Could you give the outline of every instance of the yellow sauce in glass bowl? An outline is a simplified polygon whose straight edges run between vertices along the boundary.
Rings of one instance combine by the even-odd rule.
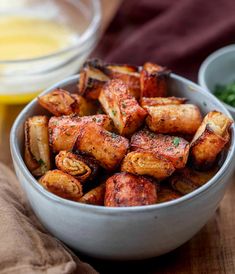
[[[44,56],[63,49],[68,46],[71,45],[76,38],[72,30],[66,26],[49,20],[29,17],[11,16],[0,18],[0,60],[15,60],[32,58]]]
[[[0,82],[2,86],[0,89],[0,104],[19,104],[28,102],[36,96],[40,91],[39,85],[32,85],[33,81],[31,81],[27,87],[26,81],[21,80],[17,74],[19,70],[24,78],[24,71],[22,74],[21,70],[26,70],[27,67],[30,72],[31,63],[27,64],[23,64],[21,68],[19,62],[14,68],[14,64],[5,62],[3,61],[18,61],[26,59],[38,58],[49,55],[62,50],[74,44],[79,38],[77,34],[70,28],[67,25],[54,21],[48,19],[31,17],[24,15],[20,16],[16,15],[0,16]],[[19,81],[19,85],[11,86],[11,81],[14,82],[14,78]],[[8,77],[9,74],[14,75],[14,70],[16,74],[16,77]],[[30,85],[32,86],[32,90],[28,90]],[[21,82],[25,82],[21,86]],[[51,60],[47,62],[52,62]]]

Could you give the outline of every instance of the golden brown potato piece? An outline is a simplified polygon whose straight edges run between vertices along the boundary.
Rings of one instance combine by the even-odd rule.
[[[60,151],[58,155],[55,157],[55,161],[57,168],[73,176],[78,179],[81,183],[84,183],[85,181],[93,179],[97,174],[99,167],[95,160],[90,157],[78,155],[67,151]]]
[[[129,94],[127,85],[120,80],[111,80],[105,85],[100,94],[99,99],[100,102],[105,111],[112,119],[116,128],[118,129],[119,134],[126,136],[130,135],[138,129],[142,124],[147,114],[145,110],[141,108],[135,98]]]
[[[145,107],[148,113],[146,120],[148,127],[153,131],[157,133],[168,133],[173,134],[177,133],[186,134],[194,134],[197,130],[201,123],[202,119],[200,111],[197,106],[190,104],[182,104],[180,105],[168,105]]]
[[[150,151],[135,151],[127,154],[123,161],[121,168],[121,171],[123,171],[131,173],[138,175],[146,175],[151,176],[159,180],[165,179],[166,178],[170,176],[175,170],[175,169],[172,163],[164,157],[159,155],[154,152]]]
[[[91,60],[85,63],[81,71],[80,72],[80,76],[78,86],[78,93],[88,99],[94,100],[98,99],[100,92],[103,87],[103,86],[109,79],[109,77],[102,72],[100,68],[102,66],[99,61],[95,59],[96,60]]]
[[[144,97],[140,99],[140,103],[141,107],[145,108],[146,107],[154,106],[169,105],[177,105],[184,104],[187,100],[186,98],[170,97],[160,97],[150,98]]]
[[[136,67],[128,65],[120,65],[112,64],[110,65],[105,65],[103,69],[104,73],[110,77],[110,79],[117,79],[121,80],[128,86],[128,90],[132,96],[136,98],[137,99],[139,99],[140,95],[140,75],[138,71],[138,67]]]
[[[80,198],[79,202],[87,204],[98,205],[104,205],[105,188],[105,184],[101,184],[101,185],[91,190],[83,196]]]
[[[50,159],[49,139],[48,132],[48,118],[45,116],[34,116],[27,119],[25,123],[25,162],[27,166],[31,172],[34,176],[42,176],[45,172],[49,170],[51,166]]]
[[[126,173],[117,173],[110,177],[106,182],[105,202],[105,206],[110,207],[120,207],[135,206],[139,206],[155,204],[157,200],[157,193],[156,184],[150,179],[146,178],[142,176],[137,176],[132,174]]]
[[[209,171],[205,172],[201,172],[194,170],[191,168],[186,167],[183,169],[179,170],[171,176],[169,180],[173,189],[177,191],[182,194],[187,194],[193,191],[201,186],[210,180],[216,173],[218,169],[219,168],[215,168]]]
[[[109,170],[115,169],[120,163],[124,157],[126,153],[129,146],[129,141],[125,138],[121,136],[117,135],[106,130],[95,122],[90,122],[81,127],[79,131],[76,143],[74,149],[85,153],[92,156],[99,162],[101,166]]]
[[[40,105],[56,116],[67,115],[76,114],[80,116],[95,114],[96,110],[97,112],[97,107],[92,103],[88,102],[86,99],[81,96],[76,94],[72,94],[65,90],[61,89],[55,89],[55,90],[45,95],[38,97],[38,101]]]
[[[80,117],[78,116],[69,116],[51,117],[49,121],[49,134],[50,146],[52,147],[52,151],[56,153],[63,150],[67,151],[72,149],[75,143],[80,130],[80,127],[89,122],[93,121],[108,130],[112,130],[113,126],[112,121],[107,115],[100,114],[96,114],[98,115]]]
[[[70,93],[62,89],[55,89],[55,90],[49,93],[42,96],[38,97],[38,101],[40,105],[56,116],[67,115],[73,114],[73,107],[72,107],[75,102]]]
[[[133,135],[131,139],[131,150],[138,151],[142,150],[147,151],[151,151],[166,158],[167,159],[172,162],[173,166],[177,169],[182,168],[186,165],[188,159],[189,151],[189,143],[185,139],[178,137],[159,134],[156,134],[147,130],[141,130]]]
[[[46,189],[50,192],[63,198],[75,201],[78,201],[83,194],[82,191],[82,187],[80,183],[77,179],[70,175],[59,170],[49,170],[44,176],[39,179],[39,183]]]
[[[158,196],[157,203],[161,203],[169,201],[174,200],[181,197],[182,196],[181,194],[170,187],[164,182],[165,183],[162,183],[158,189]]]
[[[222,113],[217,111],[212,111],[207,114],[204,119],[202,123],[198,129],[191,143],[191,156],[194,164],[196,168],[202,169],[206,169],[212,166],[217,156],[222,150],[226,144],[230,139],[229,129],[232,123],[232,120]]]
[[[163,97],[167,96],[167,79],[169,78],[170,72],[169,70],[168,70],[164,67],[159,66],[159,65],[147,62],[148,63],[145,63],[140,73],[140,84],[141,92],[140,97]]]
[[[74,97],[75,102],[73,106],[74,113],[81,117],[84,116],[92,115],[96,114],[98,109],[97,105],[87,100],[82,96],[76,94],[72,94],[73,99]]]

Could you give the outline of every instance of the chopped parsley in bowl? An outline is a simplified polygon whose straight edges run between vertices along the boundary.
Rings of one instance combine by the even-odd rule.
[[[216,85],[214,90],[214,94],[217,98],[226,103],[230,105],[231,106],[235,107],[235,81],[232,82],[224,85],[218,84]]]

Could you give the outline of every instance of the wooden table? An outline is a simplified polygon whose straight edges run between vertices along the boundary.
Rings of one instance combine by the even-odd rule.
[[[135,262],[113,262],[103,261],[81,256],[84,260],[93,265],[96,269],[102,273],[114,274],[117,273],[141,273],[145,274],[150,273],[170,274],[183,273],[203,274],[214,273],[212,274],[223,273],[229,274],[235,273],[235,184],[232,182],[219,208],[214,216],[198,234],[186,244],[174,251],[166,255],[148,260]],[[9,134],[12,123],[23,106],[8,106],[0,107],[0,160],[8,165],[12,166],[9,148]],[[104,30],[112,17],[121,1],[119,0],[102,0],[104,14],[103,25]],[[235,180],[235,175],[232,180]]]

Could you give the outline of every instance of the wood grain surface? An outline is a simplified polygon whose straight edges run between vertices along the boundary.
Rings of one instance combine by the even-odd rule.
[[[214,216],[201,231],[188,242],[176,250],[166,255],[148,260],[131,262],[114,262],[97,260],[80,255],[82,259],[93,265],[100,273],[114,274],[117,273],[134,273],[153,274],[157,273],[164,274],[176,274],[180,273],[206,274],[211,273],[215,274],[219,273],[226,274],[235,273],[235,181],[235,174],[232,181],[220,206]],[[0,160],[9,166],[12,166],[12,164],[9,147],[9,134],[11,126],[15,118],[23,106],[0,106]],[[103,18],[102,30],[104,31],[122,0],[102,0]]]

